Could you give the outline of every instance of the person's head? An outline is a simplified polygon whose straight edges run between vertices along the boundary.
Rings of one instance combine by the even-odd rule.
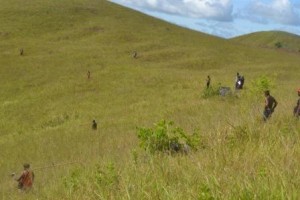
[[[94,120],[91,122],[96,123],[96,121]]]
[[[270,95],[270,91],[268,90],[267,90],[264,92],[265,96],[269,96]]]
[[[209,74],[207,77],[208,78],[210,78]]]
[[[237,76],[239,76],[239,73],[237,71]]]
[[[30,168],[30,164],[26,163],[23,165],[24,169],[29,169]]]

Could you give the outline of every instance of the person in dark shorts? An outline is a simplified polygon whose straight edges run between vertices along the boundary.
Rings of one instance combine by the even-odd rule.
[[[272,95],[271,97],[269,90],[268,90],[264,92],[265,96],[265,104],[264,111],[263,116],[264,114],[264,121],[265,121],[270,118],[275,109],[276,108],[278,103]]]

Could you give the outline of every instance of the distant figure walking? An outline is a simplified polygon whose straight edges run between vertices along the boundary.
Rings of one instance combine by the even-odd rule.
[[[242,76],[237,72],[235,84],[235,89],[242,89],[243,87],[244,81],[244,77]]]
[[[23,56],[24,55],[24,51],[22,47],[19,51],[20,51],[20,55]]]
[[[87,73],[87,78],[90,79],[90,76],[91,74],[89,70]]]
[[[135,50],[133,53],[133,57],[132,55],[133,58],[137,58],[137,52]]]
[[[300,114],[300,98],[297,100],[297,103],[295,107],[294,108],[294,116],[298,118],[299,118]],[[300,88],[299,88],[297,92],[298,92],[298,96],[300,97]]]
[[[24,169],[24,170],[19,178],[17,179],[18,183],[18,189],[25,191],[27,191],[31,189],[34,181],[34,174],[32,170],[30,170],[30,165],[26,163],[26,164],[23,165]]]
[[[92,123],[92,128],[93,130],[97,130],[97,124],[95,120],[93,120]]]
[[[265,96],[265,100],[264,113],[263,112],[264,117],[264,121],[265,121],[270,118],[276,107],[278,103],[277,102],[273,96],[271,96],[269,91],[268,90],[264,92]]]
[[[206,85],[207,89],[210,87],[211,79],[209,75],[207,76]]]

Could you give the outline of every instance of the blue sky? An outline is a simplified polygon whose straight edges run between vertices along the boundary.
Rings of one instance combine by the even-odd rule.
[[[188,28],[225,38],[229,38],[253,32],[273,30],[280,30],[300,35],[300,0],[111,0],[112,2],[120,4],[172,23]]]

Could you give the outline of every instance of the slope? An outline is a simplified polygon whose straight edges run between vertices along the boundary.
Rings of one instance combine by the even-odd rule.
[[[300,48],[300,36],[293,34],[285,32],[277,31],[268,31],[264,32],[258,32],[240,36],[229,40],[244,44],[253,46],[269,48],[280,49],[288,51],[297,52],[299,52]]]

